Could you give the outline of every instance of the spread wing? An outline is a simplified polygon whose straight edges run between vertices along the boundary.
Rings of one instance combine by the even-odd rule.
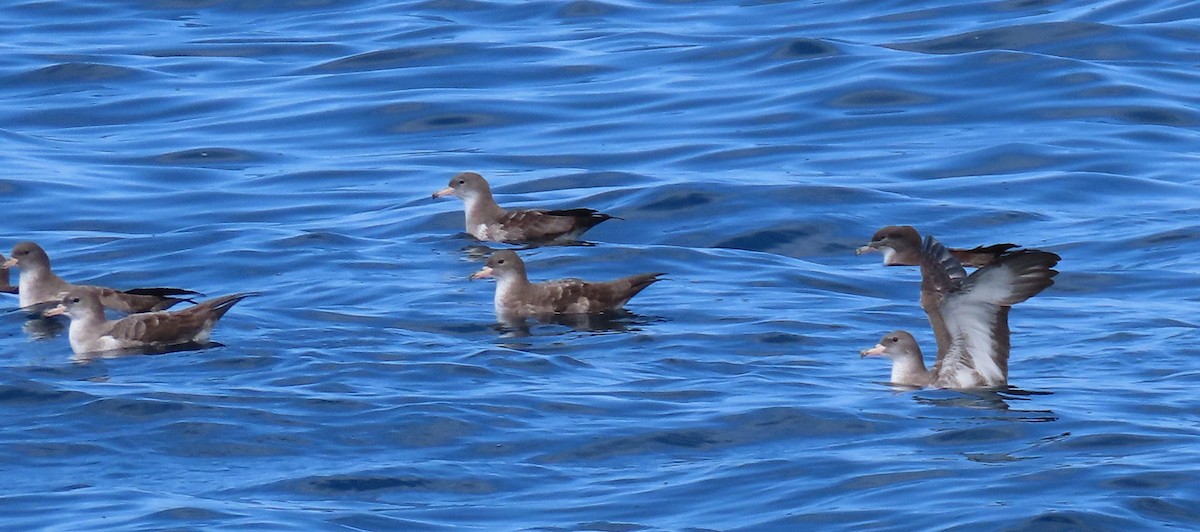
[[[921,253],[922,289],[944,294],[958,290],[967,276],[965,269],[949,250],[933,237],[927,235],[922,244]]]
[[[1008,307],[1003,307],[994,303],[971,298],[967,293],[959,292],[964,296],[948,298],[940,311],[949,342],[944,350],[940,348],[934,371],[940,385],[962,388],[1003,385],[1007,382],[1008,338]]]
[[[975,268],[981,268],[997,262],[1001,257],[1014,248],[1019,247],[1015,244],[1007,243],[984,246],[979,246],[969,249],[952,249],[950,250],[954,257],[963,265]]]
[[[1037,250],[1020,250],[1006,255],[994,264],[978,270],[960,284],[959,288],[946,296],[939,312],[945,328],[945,333],[951,340],[944,353],[939,345],[939,358],[935,369],[940,379],[952,379],[958,387],[1004,385],[1007,381],[1007,370],[1010,351],[1010,335],[1008,316],[1012,305],[1022,302],[1053,284],[1053,278],[1058,272],[1051,268],[1059,261],[1059,255]]]
[[[1006,255],[993,265],[974,272],[963,284],[963,290],[973,300],[990,302],[1002,306],[1011,306],[1024,301],[1040,292],[1054,283],[1053,278],[1058,272],[1052,269],[1061,258],[1056,254],[1038,250],[1019,250]]]
[[[945,299],[952,293],[958,290],[966,277],[966,273],[962,266],[944,246],[931,236],[926,236],[922,244],[919,259],[922,276],[920,303],[928,318],[937,344],[937,361],[940,362],[947,352],[953,341],[944,319],[942,309]]]
[[[933,372],[936,386],[967,388],[979,386],[978,377],[982,375],[1004,381],[1006,373],[999,370],[994,359],[995,350],[990,344],[991,332],[998,306],[962,297],[964,283],[967,278],[965,270],[952,253],[932,236],[927,235],[922,243],[921,254],[922,288],[922,306],[926,310],[938,344],[938,350]]]

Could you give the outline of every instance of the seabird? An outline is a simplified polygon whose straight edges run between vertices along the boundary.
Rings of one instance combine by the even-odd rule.
[[[883,262],[885,266],[915,266],[920,264],[920,255],[922,240],[917,230],[911,226],[887,226],[878,230],[872,237],[869,243],[856,249],[856,256],[877,250],[883,254]],[[965,267],[981,268],[993,263],[1006,253],[1019,246],[1009,243],[1004,243],[965,249],[948,248],[950,253]]]
[[[565,279],[534,283],[529,282],[524,263],[513,250],[500,250],[491,255],[485,267],[470,276],[471,280],[494,276],[497,284],[494,299],[495,314],[503,320],[573,313],[595,313],[619,309],[634,296],[660,278],[663,273],[644,273],[603,282],[591,282],[578,279]]]
[[[578,240],[583,233],[602,222],[615,217],[590,209],[582,208],[562,210],[524,209],[503,209],[495,202],[487,182],[481,175],[471,172],[457,174],[450,181],[448,187],[433,194],[433,199],[453,195],[464,201],[466,232],[479,240],[515,244],[572,242]]]
[[[2,265],[7,261],[1,253],[0,256],[0,293],[18,294],[18,287],[11,285],[10,280],[10,270]]]
[[[20,307],[36,313],[41,307],[50,306],[60,301],[63,293],[76,286],[69,283],[53,273],[47,253],[36,242],[20,242],[12,249],[12,257],[3,263],[4,268],[19,267],[20,271],[18,291]],[[194,291],[172,288],[143,288],[121,291],[104,287],[93,287],[103,306],[126,314],[165,310],[177,304],[192,299],[172,296],[193,296],[202,294]]]
[[[918,344],[909,332],[897,331],[884,335],[877,345],[860,353],[862,357],[880,356],[892,359],[891,383],[899,385],[962,389],[1007,386],[1010,345],[1008,314],[1011,306],[1026,300],[1052,285],[1057,271],[1052,269],[1061,258],[1056,254],[1037,250],[1019,250],[1006,253],[990,264],[967,276],[963,267],[950,251],[931,236],[926,236],[920,250],[920,263],[922,275],[922,307],[926,310],[937,341],[937,359],[932,369],[927,370]]]
[[[74,287],[67,291],[59,305],[45,312],[46,317],[65,314],[70,317],[69,340],[75,354],[80,355],[89,353],[139,349],[160,349],[172,346],[207,343],[217,321],[235,304],[254,293],[239,293],[211,299],[180,311],[163,311],[132,314],[117,320],[108,320],[105,316],[104,307],[96,290],[91,287]]]

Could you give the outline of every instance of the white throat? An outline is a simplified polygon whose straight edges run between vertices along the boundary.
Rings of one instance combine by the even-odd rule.
[[[85,352],[90,351],[103,350],[105,347],[99,347],[89,344],[90,330],[93,331],[103,327],[105,320],[103,317],[89,316],[77,318],[72,317],[68,331],[69,342],[75,352]],[[101,337],[97,342],[102,342],[104,337]]]
[[[19,305],[23,308],[51,299],[53,295],[40,294],[36,289],[41,284],[45,272],[41,270],[26,270],[22,269],[19,276],[18,287]]]
[[[894,259],[896,254],[896,250],[894,248],[886,246],[879,248],[883,255],[883,263],[889,265],[894,264]]]
[[[928,370],[925,367],[923,361],[916,357],[907,357],[902,359],[893,359],[891,378],[892,384],[902,384],[909,385],[924,386],[928,384],[929,378]]]
[[[524,315],[528,302],[522,299],[522,290],[529,288],[530,284],[523,276],[509,271],[509,275],[496,276],[496,289],[494,299],[494,310],[497,315],[510,315],[515,312]]]
[[[494,309],[497,314],[501,314],[504,308],[509,307],[518,302],[518,282],[513,276],[496,277],[496,288],[494,298]]]

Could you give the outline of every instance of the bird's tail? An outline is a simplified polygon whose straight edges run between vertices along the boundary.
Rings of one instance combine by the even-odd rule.
[[[244,292],[219,297],[204,301],[194,307],[187,309],[187,311],[196,311],[211,310],[214,321],[218,320],[234,306],[235,304],[248,297],[260,295],[258,292]]]

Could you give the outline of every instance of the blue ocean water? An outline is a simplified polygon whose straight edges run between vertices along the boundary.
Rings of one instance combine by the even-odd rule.
[[[13,312],[0,315],[0,505],[4,529],[532,530],[1090,529],[1200,528],[1200,369],[1197,327],[1200,163],[1200,3],[1159,1],[513,2],[475,0],[381,1],[111,1],[81,3],[25,1],[0,6],[0,143],[5,170],[0,176],[0,251],[23,239],[42,243],[66,279],[117,286],[181,286],[214,295],[250,290],[263,293],[236,306],[215,330],[216,348],[86,361],[73,358],[63,331],[46,331]],[[890,329],[909,328],[930,352],[933,339],[917,301],[919,273],[852,252],[887,224],[910,224],[954,247],[1010,241],[1062,255],[1056,285],[1012,310],[1011,390],[984,393],[892,390],[885,362],[857,356]],[[593,207],[620,217],[587,233],[592,245],[522,250],[534,280],[663,271],[670,275],[631,301],[628,314],[591,328],[548,323],[514,331],[495,323],[491,283],[466,281],[485,255],[463,231],[461,202],[429,198],[458,171],[487,175],[503,206]]]

